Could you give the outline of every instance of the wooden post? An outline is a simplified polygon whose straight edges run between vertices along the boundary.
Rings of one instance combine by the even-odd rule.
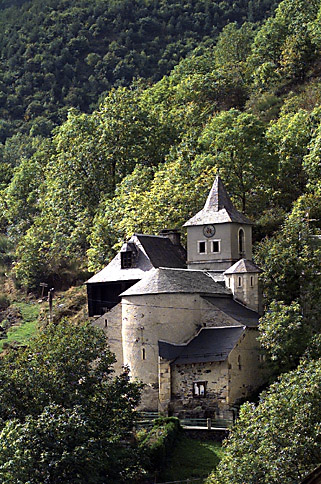
[[[40,283],[40,287],[42,288],[41,296],[41,300],[42,298],[43,300],[44,292],[45,287],[48,287],[48,284],[46,283]]]
[[[49,309],[49,323],[52,323],[53,321],[53,310],[52,312],[53,298],[54,288],[51,288],[49,291],[48,295]]]
[[[207,418],[207,429],[210,430],[211,430],[211,419],[209,418]]]

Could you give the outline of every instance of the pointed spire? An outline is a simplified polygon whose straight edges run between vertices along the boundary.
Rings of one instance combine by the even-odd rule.
[[[224,208],[229,209],[235,209],[225,188],[221,179],[218,174],[215,179],[203,209],[204,212],[213,211],[219,212],[218,211]]]
[[[252,224],[252,222],[234,207],[219,175],[217,175],[215,179],[203,209],[183,225],[188,226],[233,222],[244,224]]]

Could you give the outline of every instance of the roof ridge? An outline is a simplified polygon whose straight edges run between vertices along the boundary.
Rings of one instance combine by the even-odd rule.
[[[146,234],[142,234],[134,233],[133,236],[140,237],[148,237],[159,238],[171,240],[170,239],[167,235]]]

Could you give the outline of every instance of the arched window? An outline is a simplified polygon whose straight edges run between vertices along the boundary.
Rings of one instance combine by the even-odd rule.
[[[244,255],[245,250],[244,249],[244,230],[241,228],[239,231],[238,235],[238,239],[239,253],[240,255]]]

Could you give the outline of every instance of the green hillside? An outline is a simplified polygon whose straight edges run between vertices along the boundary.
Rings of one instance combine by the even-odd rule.
[[[2,243],[0,253],[4,276],[11,275],[18,287],[37,293],[40,281],[60,290],[79,283],[108,263],[123,241],[135,232],[155,234],[165,227],[179,227],[200,209],[218,171],[234,202],[254,223],[255,260],[261,268],[265,313],[260,324],[260,342],[272,372],[273,385],[261,396],[258,405],[246,404],[228,442],[218,473],[210,478],[212,483],[297,483],[320,462],[320,397],[321,151],[321,0],[247,1],[170,1],[102,2],[26,2],[6,9],[9,3],[2,2],[0,38],[1,92],[0,194]]]
[[[49,135],[52,128],[65,120],[68,108],[75,107],[89,113],[113,86],[128,85],[134,78],[141,77],[153,83],[166,74],[184,57],[202,41],[210,45],[227,22],[235,21],[240,24],[246,20],[257,21],[265,17],[279,1],[273,0],[223,2],[208,0],[171,0],[167,1],[155,0],[92,0],[88,2],[81,0],[40,0],[11,2],[6,0],[1,2],[0,19],[0,142],[18,131],[35,135]]]

